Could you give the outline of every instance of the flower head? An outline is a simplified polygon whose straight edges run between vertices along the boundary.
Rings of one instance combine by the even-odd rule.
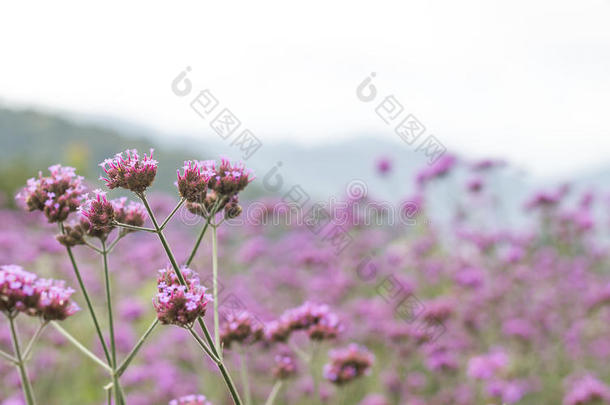
[[[188,395],[179,398],[171,400],[168,405],[213,405],[204,395]]]
[[[153,149],[150,150],[150,155],[145,155],[141,158],[136,149],[124,151],[125,156],[121,153],[116,154],[114,158],[110,158],[101,163],[100,165],[106,173],[106,177],[101,177],[110,189],[121,187],[139,193],[144,191],[153,183],[157,169],[157,161],[152,158],[153,154]]]
[[[564,405],[583,405],[601,403],[610,403],[610,389],[607,385],[600,381],[592,375],[587,375],[578,379],[573,379],[570,389],[564,397],[563,402]]]
[[[145,208],[142,203],[130,202],[127,205],[127,200],[124,196],[110,201],[113,206],[115,219],[117,222],[134,226],[143,226],[147,216]],[[122,232],[130,232],[133,231],[123,227]]]
[[[254,342],[262,338],[262,325],[258,322],[256,318],[246,311],[240,311],[237,315],[232,313],[228,314],[224,323],[220,327],[220,336],[225,348],[229,348],[233,342],[241,343],[248,342]]]
[[[208,187],[208,183],[211,177],[217,175],[213,167],[208,161],[184,161],[183,174],[178,170],[177,175],[177,186],[180,194],[187,202],[196,203],[201,203],[205,197],[206,192]]]
[[[330,351],[330,363],[326,364],[323,371],[325,378],[334,384],[341,385],[349,382],[356,378],[369,373],[375,357],[365,348],[351,343],[347,348],[339,349]]]
[[[85,243],[84,237],[85,231],[81,225],[81,224],[73,222],[73,223],[64,226],[64,232],[61,234],[57,234],[56,238],[60,244],[68,247],[72,247],[77,245],[81,245]]]
[[[215,162],[206,162],[206,166],[215,173],[210,180],[208,186],[215,191],[221,196],[231,196],[238,193],[244,189],[254,178],[252,171],[248,169],[246,169],[243,163],[236,163],[232,164],[228,159],[222,158],[219,166],[217,169]]]
[[[40,210],[45,214],[49,222],[61,222],[65,220],[71,212],[76,211],[81,201],[84,197],[84,191],[85,187],[82,183],[83,177],[75,175],[75,169],[71,167],[63,167],[60,165],[49,166],[50,176],[43,177],[41,171],[37,178],[30,178],[27,182],[26,187],[17,194],[16,198],[23,201],[26,205],[29,211]]]
[[[20,266],[12,265],[0,266],[0,311],[8,313],[22,312],[32,316],[40,316],[45,320],[62,320],[78,311],[79,307],[70,298],[75,290],[65,287],[65,282],[59,280],[43,279],[38,279],[35,274],[23,270]]]
[[[288,354],[277,354],[275,357],[275,364],[272,371],[273,375],[276,379],[287,379],[295,375],[297,371],[296,363],[294,357]]]
[[[115,219],[114,205],[107,200],[105,193],[100,190],[94,190],[95,197],[88,199],[80,209],[81,213],[81,223],[88,233],[93,236],[104,237],[111,232],[114,227],[113,223]]]
[[[181,271],[187,285],[182,285],[173,269],[165,269],[159,270],[159,276],[157,282],[157,287],[158,291],[153,300],[153,304],[160,322],[164,324],[172,324],[185,327],[189,327],[198,317],[205,315],[207,303],[213,299],[206,292],[206,288],[199,283],[199,277],[191,270],[185,267]]]
[[[26,271],[18,265],[4,265],[0,267],[0,311],[7,313],[15,311],[25,311],[27,307],[25,302],[32,300],[35,292],[34,286],[37,279],[36,275]]]
[[[301,306],[285,311],[280,320],[287,325],[292,331],[302,330],[306,330],[310,338],[314,340],[320,340],[334,338],[343,329],[336,314],[330,312],[328,305],[311,303],[307,301]]]

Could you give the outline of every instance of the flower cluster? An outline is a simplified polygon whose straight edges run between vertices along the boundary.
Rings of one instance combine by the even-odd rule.
[[[180,194],[186,201],[186,207],[191,213],[205,217],[214,209],[217,213],[224,209],[224,215],[226,219],[232,219],[238,217],[243,210],[239,204],[238,194],[255,178],[250,170],[245,168],[243,163],[231,163],[227,158],[222,158],[219,167],[214,160],[200,161],[186,161],[182,173],[178,172],[177,186]]]
[[[229,349],[232,343],[253,343],[261,339],[263,334],[263,328],[261,323],[247,311],[242,311],[237,314],[231,313],[227,314],[225,322],[220,326],[220,336],[225,348]]]
[[[293,356],[286,354],[277,354],[275,357],[275,363],[272,371],[274,378],[284,380],[282,379],[287,379],[295,375],[297,371],[297,368],[295,360]]]
[[[76,223],[74,221],[68,225],[64,225],[64,232],[61,234],[57,234],[56,238],[60,244],[65,245],[63,246],[71,247],[84,244],[85,242],[84,236],[86,231],[83,228],[80,223]]]
[[[340,385],[347,383],[358,377],[369,373],[375,357],[365,348],[351,343],[347,348],[339,349],[330,351],[330,362],[324,366],[323,374],[325,378],[335,384]]]
[[[89,235],[102,238],[112,231],[114,227],[115,214],[114,205],[107,200],[105,193],[100,190],[94,190],[95,197],[87,200],[80,208],[81,216],[81,224],[86,230]]]
[[[85,188],[82,181],[83,177],[75,175],[75,169],[71,167],[64,167],[60,165],[49,166],[50,176],[44,177],[39,173],[38,178],[30,178],[25,188],[17,194],[16,198],[23,201],[26,205],[28,210],[33,211],[40,210],[45,214],[49,222],[61,222],[65,220],[71,212],[76,211],[81,201],[84,197],[84,192]]]
[[[206,161],[185,161],[182,176],[179,169],[177,175],[177,186],[181,197],[190,203],[201,203],[205,199],[208,183],[212,176],[217,175],[213,167],[214,162]]]
[[[311,340],[321,340],[334,338],[344,329],[335,313],[330,312],[328,305],[305,302],[301,306],[285,311],[278,320],[268,324],[266,328],[266,335],[268,340],[273,341],[286,341],[292,331],[305,330]]]
[[[127,205],[127,200],[124,196],[110,201],[114,209],[114,220],[120,223],[135,226],[143,226],[147,216],[145,208],[141,203],[131,202]],[[133,231],[123,227],[122,232],[126,233]]]
[[[565,405],[580,405],[610,403],[610,387],[591,375],[587,375],[581,378],[573,380],[571,384],[571,388],[564,398],[563,403]]]
[[[36,275],[26,271],[16,265],[5,265],[0,267],[0,311],[10,314],[21,312],[31,316],[39,316],[48,321],[53,320],[62,320],[73,314],[80,309],[70,298],[74,290],[66,287],[62,280],[38,279]]]
[[[508,363],[508,357],[504,351],[500,350],[496,350],[486,355],[476,356],[472,357],[469,361],[467,370],[468,376],[474,379],[484,380],[488,380],[495,376],[497,371],[505,367]]]
[[[218,168],[215,167],[215,162],[207,162],[208,167],[215,172],[209,181],[208,186],[221,196],[232,196],[243,190],[254,178],[252,171],[248,169],[247,170],[242,162],[233,164],[227,158],[222,158]]]
[[[168,405],[213,405],[204,395],[188,395],[179,398],[171,400]]]
[[[125,156],[121,153],[116,154],[114,158],[109,158],[100,164],[107,176],[99,178],[105,181],[108,188],[112,189],[120,187],[139,193],[144,191],[153,183],[157,170],[157,161],[152,158],[154,150],[150,149],[150,155],[145,155],[141,158],[136,149],[124,151]]]
[[[199,277],[191,270],[185,267],[181,271],[187,285],[181,285],[178,277],[173,269],[160,269],[157,284],[158,291],[153,300],[153,304],[160,322],[164,324],[172,324],[184,327],[190,327],[197,318],[205,315],[207,303],[213,299],[206,292],[206,288],[199,283]]]

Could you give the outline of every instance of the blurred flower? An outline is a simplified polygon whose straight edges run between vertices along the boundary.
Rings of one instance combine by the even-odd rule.
[[[204,395],[190,395],[186,396],[171,400],[168,405],[213,405]]]
[[[225,348],[228,350],[233,342],[242,343],[246,342],[250,343],[259,340],[262,336],[262,327],[250,313],[246,311],[242,311],[237,314],[231,313],[228,314],[224,323],[220,327],[220,334],[221,340]]]
[[[324,377],[333,383],[339,385],[347,383],[358,377],[369,373],[374,361],[374,356],[365,348],[351,343],[347,348],[332,350],[329,352],[330,362],[324,366],[323,373]]]
[[[279,379],[287,379],[295,375],[297,371],[296,363],[294,357],[290,355],[286,354],[277,354],[275,357],[275,364],[273,368],[273,374],[274,378]]]
[[[610,388],[592,375],[585,375],[584,377],[578,378],[573,378],[570,384],[570,388],[563,398],[563,405],[592,405],[600,403],[610,403]]]
[[[376,166],[378,173],[382,175],[386,175],[391,171],[392,167],[392,162],[389,158],[385,157],[384,157],[377,159]]]
[[[473,379],[486,380],[492,378],[496,372],[508,364],[508,357],[502,349],[498,349],[488,354],[472,357],[468,362],[467,375]]]

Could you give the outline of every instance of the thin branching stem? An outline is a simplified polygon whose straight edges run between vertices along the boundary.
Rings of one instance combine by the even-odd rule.
[[[155,318],[153,322],[141,337],[138,341],[134,347],[121,364],[116,370],[116,374],[120,377],[125,371],[133,359],[137,354],[141,347],[157,325],[158,325],[159,321]]]
[[[186,201],[183,197],[163,222],[160,226],[160,229],[163,230],[169,222],[174,215],[183,204]]]
[[[101,330],[97,317],[94,310],[86,288],[83,281],[79,270],[70,247],[66,247],[67,252],[73,267],[74,272],[76,276],[81,290],[85,299],[89,312],[94,324],[99,340],[101,344],[108,364],[111,364],[111,359],[109,351]],[[62,230],[63,233],[63,227]]]
[[[274,402],[283,384],[282,380],[278,380],[274,385],[265,403],[265,405],[273,405]]]
[[[59,332],[78,349],[84,354],[103,368],[111,375],[113,374],[112,368],[101,359],[89,350],[67,331],[56,322],[53,321],[49,323]]]
[[[115,221],[114,224],[115,226],[131,230],[138,231],[143,231],[153,233],[157,233],[157,230],[150,228],[126,224],[118,222]]]
[[[11,335],[15,356],[17,360],[16,364],[20,374],[21,380],[25,398],[28,405],[35,405],[36,403],[34,396],[32,387],[27,372],[25,365],[24,359],[22,356],[17,329],[15,322],[15,315],[9,314],[9,319]]]
[[[178,264],[164,235],[157,221],[144,193],[136,193],[137,195],[142,201],[154,226],[161,243],[181,285],[186,285],[186,282]],[[243,405],[234,383],[218,353],[218,348],[214,347],[214,344],[208,340],[210,344],[210,353],[206,352],[209,356],[211,354],[215,356],[210,356],[216,363],[230,392],[232,399],[236,405]],[[207,331],[205,324],[200,317],[198,321],[206,335],[206,339],[209,339],[209,334]],[[198,343],[203,341],[199,338]]]
[[[36,331],[30,340],[23,353],[23,358],[26,363],[28,361],[33,349],[34,345],[37,341],[41,335],[44,328],[48,325],[48,321],[42,321]]]

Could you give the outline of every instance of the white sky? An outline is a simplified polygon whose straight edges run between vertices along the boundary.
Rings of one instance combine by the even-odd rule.
[[[117,116],[169,132],[208,132],[207,124],[196,116],[185,101],[171,93],[170,82],[187,65],[193,69],[190,75],[196,90],[208,88],[263,140],[283,138],[304,142],[322,142],[371,130],[394,141],[399,138],[374,113],[374,106],[358,101],[354,88],[371,72],[377,72],[376,85],[382,97],[391,93],[451,150],[475,156],[501,156],[545,176],[606,164],[610,150],[610,0],[515,0],[511,1],[469,0],[434,0],[385,2],[323,1],[290,2],[282,1],[206,2],[160,2],[104,1],[96,8],[86,1],[4,1],[0,7],[0,101]]]

